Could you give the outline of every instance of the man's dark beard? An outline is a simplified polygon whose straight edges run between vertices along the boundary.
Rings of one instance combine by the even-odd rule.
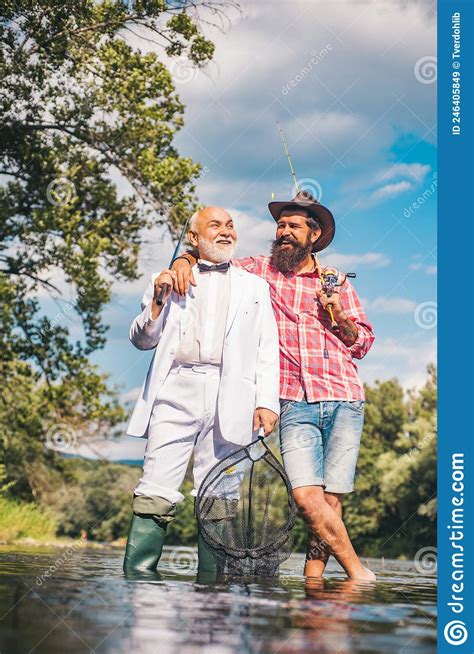
[[[299,264],[311,253],[313,245],[309,237],[305,245],[303,245],[293,239],[286,237],[280,237],[279,239],[275,239],[272,244],[270,261],[272,266],[284,273],[290,272],[296,269]],[[283,243],[291,243],[291,247],[282,248]]]

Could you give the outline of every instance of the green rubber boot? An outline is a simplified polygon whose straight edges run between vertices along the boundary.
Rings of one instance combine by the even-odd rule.
[[[198,535],[198,574],[200,575],[204,573],[207,574],[217,575],[217,566],[215,558],[211,550],[207,546],[205,542],[200,533]]]
[[[157,574],[156,568],[161,555],[166,533],[166,523],[160,523],[152,516],[141,516],[133,513],[128,535],[128,538],[123,567],[123,569],[126,575],[147,574]]]

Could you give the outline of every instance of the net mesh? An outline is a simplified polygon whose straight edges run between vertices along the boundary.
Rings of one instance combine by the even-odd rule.
[[[267,576],[276,574],[280,564],[291,555],[293,543],[291,532],[296,520],[296,506],[293,499],[289,480],[283,467],[261,438],[229,455],[212,468],[202,483],[196,499],[196,516],[201,536],[216,559],[218,570],[221,574]]]

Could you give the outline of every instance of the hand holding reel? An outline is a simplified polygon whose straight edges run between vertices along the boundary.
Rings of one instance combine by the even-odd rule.
[[[336,288],[341,286],[345,283],[347,278],[356,278],[356,273],[349,273],[343,274],[338,269],[330,267],[321,268],[318,262],[318,270],[322,285],[322,289],[327,297],[331,297],[335,291]],[[334,317],[332,304],[326,305],[326,309],[330,315],[332,331],[338,331],[339,327]],[[338,280],[342,277],[341,281]]]

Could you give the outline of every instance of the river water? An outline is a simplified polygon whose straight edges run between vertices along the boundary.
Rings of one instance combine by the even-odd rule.
[[[0,547],[0,653],[5,654],[35,653],[60,654],[99,653],[188,654],[196,652],[207,654],[266,653],[291,654],[318,652],[326,654],[371,653],[419,654],[436,651],[436,578],[431,574],[420,574],[413,562],[363,560],[377,573],[377,584],[362,585],[348,581],[335,563],[330,563],[325,581],[312,580],[306,583],[302,575],[303,557],[295,554],[283,565],[277,578],[254,580],[231,579],[216,581],[195,578],[195,551],[188,548],[166,548],[160,567],[162,578],[154,580],[126,580],[121,571],[123,552],[119,549],[41,549]]]

